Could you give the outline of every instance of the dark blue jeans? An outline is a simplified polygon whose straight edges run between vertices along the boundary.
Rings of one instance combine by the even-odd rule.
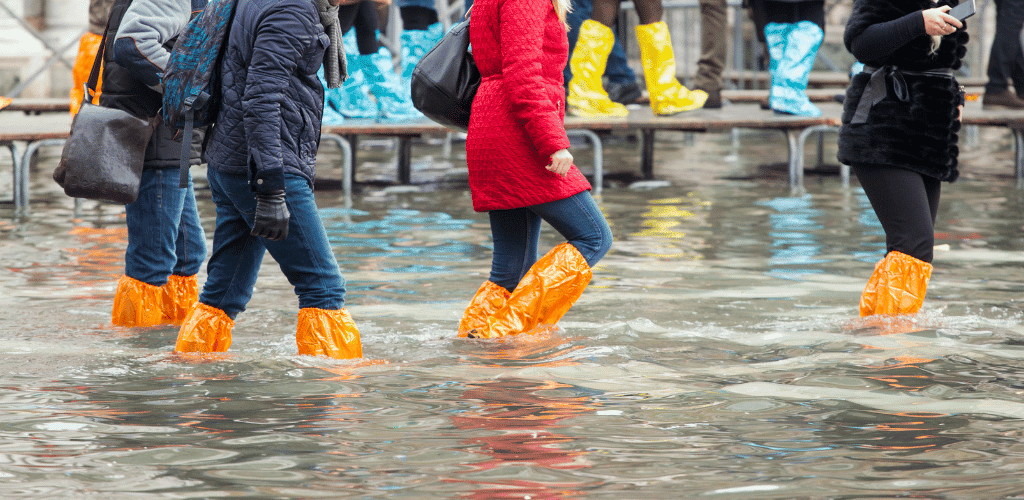
[[[516,209],[490,211],[489,216],[494,247],[490,280],[512,292],[534,263],[538,260],[538,247],[541,222],[546,221],[578,250],[592,268],[609,250],[612,242],[612,236],[609,225],[588,190],[564,199]]]
[[[623,46],[616,37],[606,65],[605,75],[610,83],[625,84],[637,84],[637,79],[635,74],[629,66]],[[591,18],[593,10],[592,0],[572,0],[572,10],[566,15],[566,21],[569,26],[568,35],[570,59],[579,36],[579,29],[583,22]],[[564,83],[566,90],[572,78],[572,72],[568,63],[563,71]]]
[[[232,319],[244,310],[251,296],[265,251],[269,251],[295,290],[299,300],[299,307],[337,310],[344,306],[345,284],[318,213],[311,186],[305,178],[291,174],[285,174],[286,202],[290,214],[288,235],[284,240],[270,241],[250,234],[254,221],[256,201],[246,176],[227,174],[209,167],[208,178],[217,213],[212,255],[207,268],[208,276],[199,299],[203,303],[223,311]]]
[[[136,201],[126,206],[126,220],[128,232],[128,243],[125,259],[125,274],[134,279],[158,287],[166,284],[170,275],[192,276],[198,273],[206,255],[206,237],[200,224],[191,178],[188,188],[179,188],[179,171],[175,168],[165,169],[145,169],[142,174],[139,195]]]
[[[1024,95],[1024,51],[1022,47],[1020,35],[1024,22],[1024,0],[995,0],[996,12],[996,24],[987,71],[988,81],[985,88],[985,93],[996,94],[1001,93],[1008,89],[1011,79],[1018,95]]]

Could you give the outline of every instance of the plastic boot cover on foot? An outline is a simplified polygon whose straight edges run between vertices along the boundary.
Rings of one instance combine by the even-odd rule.
[[[505,305],[511,293],[503,287],[487,280],[478,290],[465,311],[458,330],[458,337],[468,337],[470,331],[477,329],[485,329],[488,324],[488,319]]]
[[[570,65],[573,77],[570,81],[567,99],[567,107],[573,115],[584,117],[628,117],[628,111],[623,104],[611,101],[602,83],[608,57],[611,52],[614,41],[614,34],[610,28],[596,21],[588,19],[582,23],[578,40],[570,59]]]
[[[643,68],[651,103],[652,109],[656,115],[669,115],[701,108],[708,98],[708,94],[700,90],[689,90],[678,82],[676,75],[676,65],[667,24],[662,21],[637,26],[636,30]]]
[[[817,24],[809,21],[802,21],[798,23],[768,23],[764,28],[770,59],[771,87],[769,99],[769,107],[777,112],[795,115],[816,117],[821,115],[820,109],[811,102],[806,94],[809,77],[819,47],[823,39],[823,32]]]
[[[197,353],[226,352],[231,344],[231,331],[235,322],[223,311],[198,301],[189,312],[180,328],[174,351],[186,353]]]
[[[357,56],[358,66],[362,71],[374,97],[377,101],[378,117],[383,119],[410,118],[424,117],[412,104],[410,95],[411,91],[395,71],[392,62],[391,55],[385,47],[380,47],[377,53]]]
[[[148,327],[163,324],[163,312],[162,308],[163,296],[162,288],[145,283],[124,275],[119,280],[113,304],[111,321],[115,326],[136,327]]]
[[[885,258],[878,262],[862,294],[860,305],[860,315],[864,317],[878,314],[891,315],[916,314],[920,309],[924,300],[933,265],[897,251],[887,253]]]
[[[530,331],[540,325],[555,325],[582,294],[592,277],[591,269],[584,258],[574,246],[568,243],[563,243],[555,247],[533,265],[528,271],[504,306],[489,318],[487,331],[477,330],[473,337],[496,338]]]
[[[350,359],[362,357],[361,341],[358,329],[346,309],[332,310],[327,310],[315,308],[304,308],[299,310],[296,338],[299,355],[322,355],[337,359]]]
[[[401,76],[404,81],[408,85],[414,68],[426,53],[436,45],[442,36],[444,32],[443,26],[439,23],[434,23],[425,30],[404,30],[400,36],[401,52]]]
[[[167,283],[160,288],[162,292],[162,323],[167,324],[180,325],[184,320],[193,306],[198,302],[199,290],[198,280],[196,275],[189,276],[171,275]]]

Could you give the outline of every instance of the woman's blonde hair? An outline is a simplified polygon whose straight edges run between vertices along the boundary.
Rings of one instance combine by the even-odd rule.
[[[554,8],[558,17],[561,22],[566,23],[566,17],[567,13],[571,11],[571,0],[552,0]]]

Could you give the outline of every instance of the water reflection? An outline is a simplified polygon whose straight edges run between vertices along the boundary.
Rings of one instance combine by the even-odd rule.
[[[553,431],[566,427],[561,421],[594,411],[589,394],[578,396],[563,396],[568,392],[579,394],[578,388],[556,382],[506,379],[466,383],[468,389],[460,396],[461,400],[475,403],[472,408],[450,417],[455,428],[463,431],[482,430],[495,432],[483,433],[461,442],[472,452],[484,456],[485,460],[464,463],[472,470],[461,472],[444,480],[472,484],[475,490],[461,497],[477,499],[508,498],[557,499],[579,498],[584,492],[580,489],[596,485],[557,480],[558,474],[546,481],[544,469],[561,470],[588,468],[592,466],[586,457],[589,452],[581,449],[575,437]],[[461,477],[462,475],[479,476],[475,479]]]
[[[818,274],[823,272],[819,265],[831,261],[818,257],[822,252],[822,246],[817,240],[818,234],[824,227],[815,220],[824,214],[821,210],[812,208],[812,198],[809,193],[799,197],[779,197],[756,203],[774,210],[768,217],[769,230],[768,235],[771,240],[771,255],[768,261],[769,270],[767,275],[779,278],[800,281],[810,274]]]

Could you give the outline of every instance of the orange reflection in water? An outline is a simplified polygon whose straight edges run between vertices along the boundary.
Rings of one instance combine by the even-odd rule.
[[[571,386],[552,381],[503,380],[473,383],[460,399],[480,401],[479,405],[469,411],[451,417],[456,428],[464,430],[484,429],[498,431],[492,435],[467,439],[462,442],[473,447],[475,453],[488,456],[489,460],[463,464],[475,472],[493,470],[506,466],[524,465],[559,470],[581,469],[591,466],[585,458],[586,452],[571,449],[576,437],[559,434],[551,431],[564,426],[557,423],[565,419],[592,412],[595,408],[588,397],[559,397],[535,394],[535,392],[571,388]],[[492,480],[482,481],[458,478],[448,478],[444,481],[475,484],[478,488],[463,497],[486,499],[518,498],[549,499],[575,498],[583,493],[577,489],[581,484],[556,484],[522,480]]]

